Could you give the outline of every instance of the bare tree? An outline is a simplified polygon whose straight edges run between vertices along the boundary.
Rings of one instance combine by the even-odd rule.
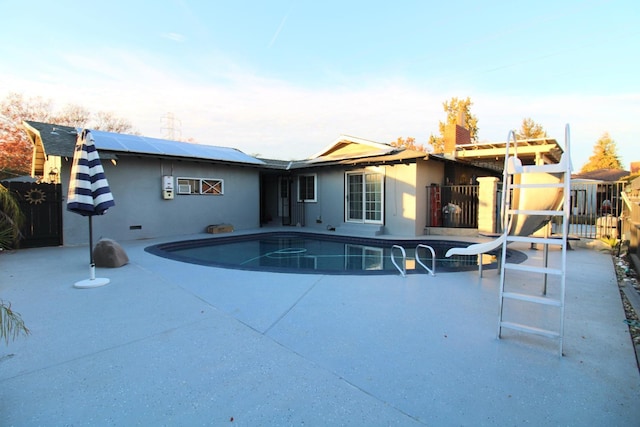
[[[20,93],[10,92],[0,103],[0,113],[16,123],[20,123],[24,120],[30,120],[46,122],[50,120],[51,116],[52,102],[39,97],[26,98]]]
[[[82,106],[75,104],[67,104],[56,114],[52,117],[51,122],[61,125],[66,126],[78,127],[80,128],[85,126],[91,116],[89,110]]]
[[[122,133],[132,133],[132,126],[130,122],[126,119],[115,116],[113,112],[100,111],[95,115],[94,122],[92,128],[98,130],[102,130],[111,132]]]
[[[0,143],[0,178],[28,175],[31,170],[32,144],[21,126],[23,121],[36,121],[76,127],[80,128],[89,127],[92,118],[95,125],[93,129],[122,133],[133,133],[131,123],[127,120],[116,116],[110,112],[98,112],[93,117],[88,109],[80,105],[70,104],[65,106],[58,112],[53,113],[52,101],[38,97],[26,98],[20,93],[10,92],[4,99],[0,100]]]

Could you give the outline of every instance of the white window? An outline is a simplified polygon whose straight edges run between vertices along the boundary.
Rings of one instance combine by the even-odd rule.
[[[317,202],[317,179],[316,174],[312,174],[308,175],[298,175],[298,202]]]
[[[352,172],[346,173],[345,186],[345,193],[346,199],[345,210],[345,218],[347,222],[353,222],[383,224],[384,192],[384,174],[372,171],[365,171],[363,172]]]
[[[194,195],[224,195],[224,180],[211,178],[183,178],[177,178],[177,193],[183,195],[187,194]]]

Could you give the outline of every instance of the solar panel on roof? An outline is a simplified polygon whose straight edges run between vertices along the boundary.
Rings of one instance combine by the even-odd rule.
[[[238,150],[232,148],[190,143],[152,138],[135,135],[122,134],[93,130],[92,133],[98,150],[108,150],[134,153],[194,158],[225,161],[254,164],[264,164],[264,162],[248,155]]]

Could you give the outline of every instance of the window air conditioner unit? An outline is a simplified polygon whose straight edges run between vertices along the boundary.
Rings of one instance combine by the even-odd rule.
[[[180,184],[178,187],[178,193],[181,194],[191,194],[191,185],[189,184]]]

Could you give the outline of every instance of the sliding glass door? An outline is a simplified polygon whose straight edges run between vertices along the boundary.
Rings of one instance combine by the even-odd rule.
[[[366,172],[350,172],[346,174],[345,186],[346,202],[346,208],[345,217],[347,222],[357,222],[383,224],[383,214],[384,198],[383,173]]]

